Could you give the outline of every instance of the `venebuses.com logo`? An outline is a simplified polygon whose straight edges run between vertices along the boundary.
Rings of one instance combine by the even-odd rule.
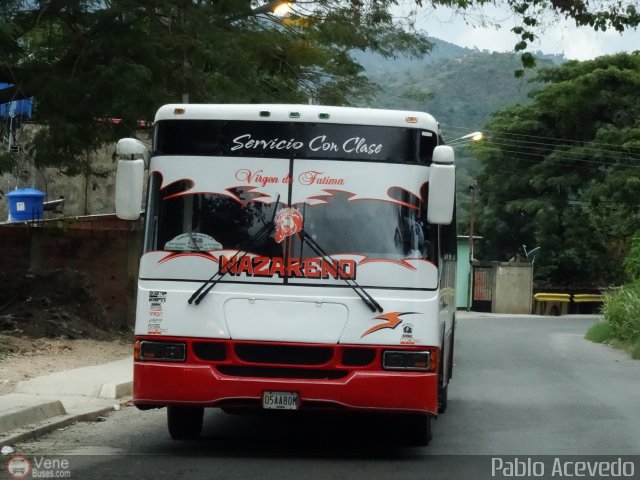
[[[7,463],[7,470],[11,478],[21,479],[26,478],[29,473],[31,469],[29,461],[25,457],[21,456],[14,456],[9,459]]]
[[[16,479],[33,478],[71,478],[70,464],[68,459],[39,457],[35,457],[30,460],[23,456],[12,456],[7,463],[7,468],[10,478]]]

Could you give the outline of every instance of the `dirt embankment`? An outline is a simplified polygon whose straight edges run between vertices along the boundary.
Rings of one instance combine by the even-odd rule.
[[[68,269],[61,269],[45,272],[27,272],[19,276],[0,273],[0,395],[10,393],[19,381],[58,371],[110,362],[123,358],[132,352],[131,331],[122,331],[121,326],[109,321],[90,278],[84,273]]]
[[[69,269],[60,269],[51,271],[35,272],[27,272],[19,276],[0,273],[0,333],[35,338],[54,338],[112,340],[120,337],[127,332],[120,331],[120,326],[110,322],[95,290],[95,286],[87,274]]]

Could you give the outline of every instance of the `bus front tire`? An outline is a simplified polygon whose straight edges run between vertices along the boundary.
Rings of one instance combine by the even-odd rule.
[[[200,407],[167,406],[167,420],[169,433],[172,439],[177,440],[190,440],[198,438],[202,430],[204,408]]]
[[[438,413],[442,414],[446,412],[448,401],[448,384],[445,386],[439,386],[438,393]]]
[[[412,415],[407,419],[408,423],[407,433],[408,431],[408,441],[411,446],[427,446],[430,442],[432,438],[431,425],[432,417],[425,415]]]

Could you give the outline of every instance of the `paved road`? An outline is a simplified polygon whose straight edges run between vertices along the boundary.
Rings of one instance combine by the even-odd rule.
[[[590,343],[582,338],[596,317],[518,317],[471,315],[461,314],[456,339],[456,364],[447,413],[434,422],[432,444],[424,449],[399,445],[403,430],[387,418],[316,416],[234,416],[211,410],[206,414],[203,438],[197,442],[173,442],[167,436],[164,410],[141,412],[132,407],[112,414],[105,422],[76,425],[18,449],[18,453],[69,454],[94,454],[98,456],[72,457],[72,475],[76,478],[192,478],[233,478],[300,479],[323,478],[382,479],[491,478],[491,456],[574,455],[640,455],[640,363],[609,347]],[[636,462],[636,474],[640,474],[640,462]],[[451,455],[477,455],[473,457],[455,457]]]

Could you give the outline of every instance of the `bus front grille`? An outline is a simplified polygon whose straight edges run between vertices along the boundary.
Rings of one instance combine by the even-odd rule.
[[[332,359],[334,351],[332,347],[301,345],[277,345],[244,343],[237,343],[234,347],[237,357],[241,360],[245,362],[261,364],[297,365],[306,366],[327,364]]]
[[[245,377],[272,378],[303,379],[324,379],[331,380],[340,379],[347,376],[348,372],[344,370],[310,369],[301,369],[282,367],[239,366],[231,365],[218,365],[217,368],[220,373],[230,376]]]

